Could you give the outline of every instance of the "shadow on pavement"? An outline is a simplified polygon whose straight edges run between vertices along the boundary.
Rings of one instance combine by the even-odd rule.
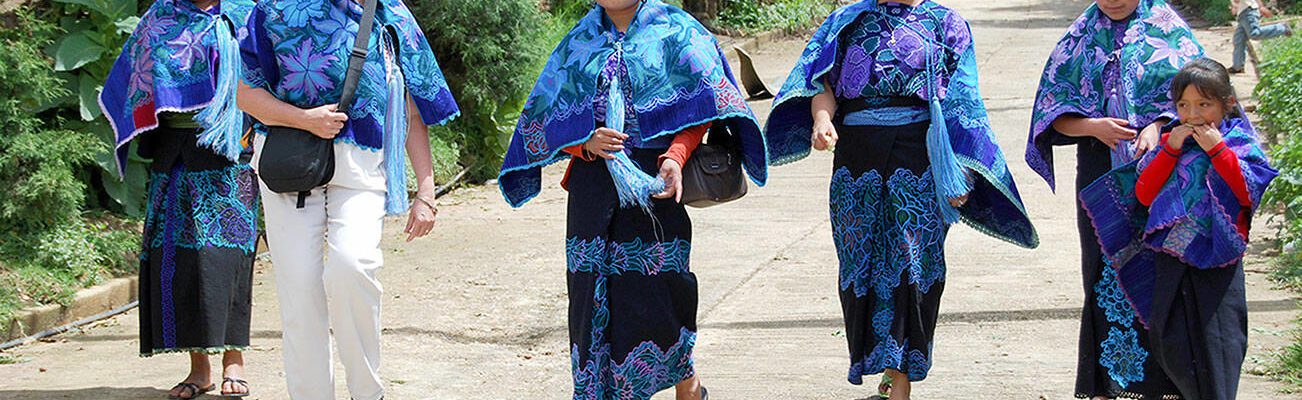
[[[51,390],[20,390],[12,391],[0,390],[0,399],[11,400],[25,400],[30,399],[35,400],[78,399],[128,400],[145,399],[165,399],[168,394],[167,390],[150,387],[117,388],[103,387],[96,388]]]

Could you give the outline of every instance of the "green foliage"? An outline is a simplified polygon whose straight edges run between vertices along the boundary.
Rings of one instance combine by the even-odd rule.
[[[818,23],[835,8],[836,3],[824,0],[728,0],[720,12],[719,23],[725,27],[754,32],[780,29],[790,32],[800,30],[814,26]]]
[[[51,45],[45,48],[45,53],[53,59],[55,75],[63,80],[67,94],[45,103],[44,107],[57,111],[67,119],[62,126],[69,130],[92,133],[105,146],[111,149],[115,138],[97,103],[99,92],[124,44],[140,20],[138,13],[144,10],[136,0],[51,0],[51,7],[43,13],[42,19],[53,22],[65,33]],[[132,156],[125,168],[125,177],[120,179],[110,151],[98,152],[96,179],[92,179],[89,187],[91,204],[136,217],[143,216],[148,161]],[[104,204],[97,204],[100,197],[109,200]]]
[[[425,28],[427,36],[462,111],[462,115],[446,127],[433,127],[431,131],[436,152],[457,153],[458,164],[471,168],[470,181],[481,181],[495,176],[510,139],[516,121],[549,48],[543,41],[546,23],[533,0],[443,0],[410,3],[413,13]]]
[[[1185,16],[1188,17],[1200,17],[1210,23],[1216,25],[1222,25],[1233,22],[1237,16],[1232,14],[1229,0],[1177,0],[1176,2],[1180,3],[1192,9],[1197,14]]]
[[[9,28],[0,28],[0,44],[7,50],[0,52],[0,125],[7,130],[0,138],[0,185],[7,192],[0,199],[0,326],[5,326],[13,311],[25,305],[67,301],[76,289],[100,282],[103,278],[133,270],[129,255],[139,248],[139,233],[107,215],[88,222],[83,218],[87,193],[88,171],[95,172],[95,156],[109,150],[89,132],[69,128],[68,110],[48,106],[71,94],[64,78],[71,75],[50,73],[56,61],[40,51],[49,46],[58,30],[54,25],[20,11],[17,24]]]
[[[1271,151],[1271,159],[1274,167],[1280,171],[1280,175],[1272,183],[1264,198],[1264,204],[1282,207],[1284,222],[1282,237],[1287,243],[1302,240],[1302,71],[1296,67],[1302,64],[1302,38],[1295,37],[1268,41],[1262,45],[1265,62],[1261,63],[1261,80],[1254,91],[1260,101],[1257,111],[1263,120],[1262,127],[1279,142]]]

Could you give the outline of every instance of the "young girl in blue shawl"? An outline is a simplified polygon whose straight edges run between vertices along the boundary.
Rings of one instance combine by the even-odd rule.
[[[1074,22],[1049,56],[1034,103],[1026,155],[1029,166],[1055,188],[1053,146],[1075,145],[1077,166],[1076,185],[1077,192],[1111,170],[1156,146],[1159,128],[1174,117],[1168,86],[1181,65],[1203,53],[1188,26],[1164,0],[1098,0]],[[1080,329],[1078,365],[1075,393],[1078,398],[1144,397],[1139,393],[1175,394],[1174,388],[1160,376],[1148,350],[1148,334],[1125,305],[1113,271],[1105,265],[1095,231],[1079,201],[1077,217],[1085,300]]]
[[[407,241],[430,233],[437,213],[427,125],[447,123],[459,112],[422,31],[403,0],[378,0],[366,58],[353,102],[348,109],[338,109],[350,55],[359,31],[364,6],[355,0],[260,0],[248,19],[249,36],[240,44],[246,68],[239,94],[240,107],[256,118],[254,148],[263,149],[267,125],[294,127],[333,141],[335,166],[333,178],[304,197],[262,190],[268,244],[273,262],[282,319],[287,390],[292,399],[330,400],[335,398],[331,338],[345,368],[349,394],[356,400],[382,399],[385,390],[378,372],[381,358],[381,301],[384,293],[376,275],[384,260],[380,246],[384,217],[407,212]],[[408,158],[418,184],[414,202],[409,200],[406,181]]]
[[[675,386],[677,400],[693,400],[706,397],[693,368],[692,355],[696,336],[697,282],[689,267],[692,233],[687,211],[677,202],[682,168],[707,130],[714,134],[731,134],[740,143],[745,167],[756,184],[764,183],[767,162],[763,138],[713,36],[690,15],[659,0],[600,0],[553,51],[522,113],[499,176],[502,193],[511,205],[520,206],[539,192],[542,166],[569,158],[569,170],[561,185],[568,189],[566,254],[571,354],[575,400],[649,399],[659,391]],[[654,199],[645,199],[646,191],[631,194],[635,201],[622,206],[622,191],[655,182],[657,176],[664,186]]]
[[[925,379],[931,366],[934,333],[945,276],[944,240],[951,224],[963,220],[986,234],[1031,249],[1039,243],[992,131],[977,86],[977,63],[968,23],[954,11],[930,0],[904,2],[867,0],[836,10],[813,36],[775,102],[766,130],[770,153],[776,163],[792,162],[809,155],[811,147],[821,150],[836,147],[830,193],[831,220],[840,263],[840,291],[850,355],[849,382],[861,385],[863,376],[884,373],[894,386],[886,385],[892,399],[909,399],[910,382]]]
[[[190,399],[219,388],[211,380],[208,354],[223,354],[221,394],[242,397],[250,392],[244,377],[242,351],[249,348],[252,267],[257,233],[257,187],[240,139],[245,127],[243,113],[234,107],[235,83],[243,64],[231,45],[244,34],[243,23],[254,2],[247,0],[157,0],[143,16],[111,71],[98,101],[117,137],[114,157],[121,175],[133,142],[141,156],[151,159],[140,272],[140,355],[189,352],[192,372],[169,392],[171,398]]]
[[[1238,382],[1247,347],[1247,314],[1242,258],[1245,251],[1252,214],[1276,171],[1269,166],[1254,130],[1238,106],[1226,67],[1210,59],[1200,58],[1187,63],[1174,78],[1170,89],[1178,118],[1164,127],[1159,146],[1137,161],[1112,171],[1082,191],[1081,201],[1099,235],[1100,246],[1130,306],[1148,329],[1153,358],[1184,399],[1235,399]],[[1166,393],[1140,393],[1156,397]]]

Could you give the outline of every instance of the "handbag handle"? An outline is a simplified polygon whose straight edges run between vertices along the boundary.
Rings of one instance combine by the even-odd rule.
[[[350,106],[354,99],[359,80],[366,60],[369,55],[369,38],[373,29],[377,4],[377,0],[365,0],[363,13],[359,22],[359,30],[350,54],[348,66],[343,85],[343,90],[336,111],[345,112]]]

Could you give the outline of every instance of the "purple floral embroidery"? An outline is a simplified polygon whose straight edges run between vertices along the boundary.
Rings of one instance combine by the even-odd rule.
[[[189,70],[196,59],[206,58],[208,51],[208,44],[203,39],[200,34],[196,34],[187,28],[181,32],[177,37],[167,42],[167,46],[172,50],[171,59],[177,63],[181,70]]]
[[[320,53],[313,50],[312,39],[308,38],[300,42],[298,55],[290,54],[285,57],[285,68],[288,73],[283,79],[283,85],[286,90],[304,93],[311,100],[319,100],[319,93],[333,88],[334,82],[323,72],[328,63],[339,60],[334,54]]]

